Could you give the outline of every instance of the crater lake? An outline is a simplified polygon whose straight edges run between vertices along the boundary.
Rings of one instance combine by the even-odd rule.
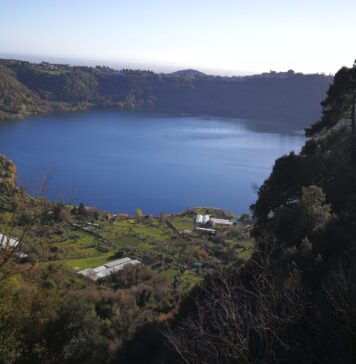
[[[21,120],[0,122],[0,153],[14,161],[17,167],[18,182],[35,195],[41,181],[50,177],[46,195],[49,199],[74,204],[81,203],[117,213],[132,213],[139,206],[145,214],[175,213],[187,208],[202,206],[217,207],[237,213],[246,212],[257,197],[256,190],[271,172],[275,159],[292,151],[299,151],[305,140],[301,132],[289,130],[274,122],[209,117],[169,116],[126,113],[109,110],[91,110],[79,112],[42,115]]]

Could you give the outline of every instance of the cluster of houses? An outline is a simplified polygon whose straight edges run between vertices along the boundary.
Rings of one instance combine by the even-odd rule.
[[[79,274],[96,281],[100,279],[108,276],[121,270],[130,265],[137,265],[142,263],[138,260],[134,260],[128,257],[125,258],[118,259],[97,267],[95,268],[88,268],[84,270],[76,272]]]
[[[216,225],[233,225],[233,221],[232,220],[216,218],[213,218],[209,215],[197,215],[196,219],[196,223],[199,224],[204,224],[202,225],[208,224],[213,226]]]
[[[70,65],[68,64],[53,64],[48,62],[42,61],[40,64],[41,67],[48,70],[55,70],[66,69],[70,67]]]
[[[233,221],[232,220],[216,218],[213,218],[209,215],[197,215],[195,221],[199,226],[197,226],[195,230],[208,233],[215,234],[216,230],[211,228],[206,227],[202,227],[201,225],[215,226],[216,225],[233,225]]]

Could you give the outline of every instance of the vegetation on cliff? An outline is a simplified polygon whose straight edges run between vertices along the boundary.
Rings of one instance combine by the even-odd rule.
[[[350,70],[344,68],[339,71],[323,105],[322,119],[307,130],[310,137],[299,155],[292,153],[277,160],[271,175],[260,188],[258,199],[253,206],[254,220],[253,234],[256,240],[256,252],[244,267],[229,269],[208,279],[192,293],[166,335],[182,363],[356,363],[356,282],[356,172],[354,140],[356,63]]]
[[[333,77],[318,74],[306,75],[291,71],[283,73],[273,72],[261,75],[241,77],[229,77],[211,76],[190,70],[167,74],[156,74],[150,71],[130,70],[117,71],[106,67],[84,67],[43,63],[37,64],[22,61],[8,60],[0,60],[0,119],[13,118],[54,110],[74,110],[95,106],[116,108],[120,110],[180,114],[205,115],[270,120],[291,124],[296,128],[301,128],[320,116],[319,102],[325,97],[325,93]]]

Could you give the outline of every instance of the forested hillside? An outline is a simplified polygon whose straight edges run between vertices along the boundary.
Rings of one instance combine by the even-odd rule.
[[[245,266],[228,269],[208,279],[190,296],[167,335],[172,346],[183,363],[356,363],[356,168],[355,137],[356,63],[352,68],[343,68],[338,72],[323,104],[323,117],[306,131],[310,137],[299,155],[292,153],[277,160],[271,175],[260,188],[258,198],[252,209],[255,221],[253,230],[258,250]]]
[[[167,74],[157,74],[149,71],[131,70],[116,71],[107,67],[73,67],[66,65],[54,65],[46,63],[36,64],[20,61],[0,60],[0,118],[14,118],[54,110],[75,110],[92,106],[113,107],[120,110],[180,114],[204,115],[281,121],[299,128],[305,127],[320,116],[320,102],[324,97],[332,77],[318,74],[306,75],[291,71],[283,73],[272,72],[267,74],[243,77],[230,77],[210,76],[195,71],[193,78],[190,70]]]

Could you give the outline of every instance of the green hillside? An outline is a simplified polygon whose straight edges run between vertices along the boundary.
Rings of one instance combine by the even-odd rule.
[[[29,115],[54,110],[75,110],[93,106],[114,108],[118,110],[178,114],[204,115],[277,121],[298,128],[305,127],[320,116],[320,104],[333,77],[317,74],[306,75],[292,71],[240,77],[224,77],[207,75],[197,72],[192,78],[189,72],[178,72],[170,74],[157,74],[150,71],[138,70],[114,70],[107,67],[83,67],[58,64],[51,64],[43,62],[38,64],[21,61],[2,59],[0,63],[0,118],[4,119]]]

